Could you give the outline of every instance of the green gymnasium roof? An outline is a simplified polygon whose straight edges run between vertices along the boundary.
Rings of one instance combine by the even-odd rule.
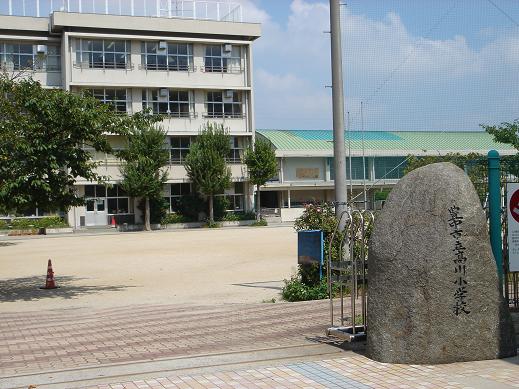
[[[486,154],[489,150],[496,149],[503,155],[516,154],[515,149],[510,145],[494,142],[492,136],[482,131],[467,132],[427,131],[354,131],[345,133],[346,149],[351,148],[351,155],[362,155],[363,145],[366,155],[394,156],[419,155],[441,155],[449,153],[456,153],[467,154],[472,152]],[[261,130],[255,131],[270,141],[275,148],[277,156],[333,156],[333,135],[331,130]]]

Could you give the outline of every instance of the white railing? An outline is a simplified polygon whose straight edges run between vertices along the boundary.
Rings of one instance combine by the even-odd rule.
[[[46,17],[54,11],[132,16],[141,16],[190,19],[223,21],[232,22],[242,22],[243,18],[241,4],[227,1],[203,0],[0,0],[0,15]]]

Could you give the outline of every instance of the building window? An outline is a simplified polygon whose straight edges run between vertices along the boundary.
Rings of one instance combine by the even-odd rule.
[[[235,193],[227,194],[222,194],[217,196],[222,196],[226,197],[229,202],[227,212],[243,212],[245,208],[244,207],[245,194],[244,189],[244,182],[235,182],[233,188]]]
[[[108,214],[130,214],[130,199],[127,193],[121,186],[117,185],[112,186],[107,188],[107,204]]]
[[[148,70],[188,71],[194,71],[193,60],[193,52],[191,44],[172,43],[162,42],[142,42],[141,47],[142,67]]]
[[[31,43],[10,43],[0,42],[0,67],[10,70],[31,70],[54,71],[59,71],[61,63],[60,48],[56,45],[34,45]]]
[[[183,164],[187,155],[188,155],[191,142],[191,137],[170,137],[171,151],[171,163],[176,164]]]
[[[130,54],[131,42],[122,40],[91,40],[81,39],[77,41],[78,45],[76,56],[77,65],[80,67],[107,69],[127,69],[131,68]]]
[[[86,185],[85,190],[86,212],[103,212],[107,211],[108,215],[123,214],[128,214],[132,213],[130,207],[130,199],[127,193],[118,185],[114,185],[107,187],[100,185]]]
[[[230,163],[241,163],[243,155],[244,149],[242,141],[245,139],[237,137],[232,135],[231,140],[230,148],[231,147],[228,159],[229,164]]]
[[[243,70],[241,64],[241,57],[240,53],[242,49],[238,46],[227,44],[222,45],[212,45],[206,46],[205,55],[205,62],[204,71],[206,72],[241,73]]]
[[[406,158],[402,157],[375,157],[374,161],[375,179],[399,179],[404,176],[404,172],[406,165]]]
[[[127,98],[127,89],[89,89],[85,91],[85,93],[92,96],[103,103],[112,106],[117,113],[127,113],[130,102]]]
[[[206,103],[207,111],[206,118],[244,118],[242,106],[241,93],[237,91],[225,90],[227,91],[211,91],[207,93],[207,99]]]
[[[191,183],[179,183],[177,184],[173,184],[167,185],[165,201],[169,204],[169,212],[175,212],[177,213],[181,212],[182,206],[181,202],[183,197],[192,194]]]
[[[150,108],[154,114],[161,114],[181,118],[195,117],[194,110],[194,100],[192,91],[180,90],[175,90],[164,88],[156,89],[143,90],[142,93],[143,108]]]

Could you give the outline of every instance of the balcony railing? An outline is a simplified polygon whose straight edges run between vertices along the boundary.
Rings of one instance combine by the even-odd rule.
[[[19,16],[46,17],[54,11],[77,13],[101,14],[130,16],[140,16],[208,20],[232,22],[243,22],[242,8],[240,4],[227,1],[201,0],[36,0],[1,0],[0,5],[0,14],[5,15]]]
[[[162,71],[185,72],[190,72],[188,73],[196,72],[196,67],[193,65],[178,65],[156,64],[139,64],[139,69],[141,70]]]
[[[114,70],[112,69],[119,70],[133,70],[134,68],[133,64],[129,63],[101,62],[92,62],[87,61],[83,62],[73,62],[73,67],[79,69],[90,69],[107,70],[105,69]]]
[[[207,112],[203,114],[203,118],[220,118],[229,119],[227,118],[234,119],[243,119],[245,118],[245,114],[241,113],[232,113],[212,112]]]

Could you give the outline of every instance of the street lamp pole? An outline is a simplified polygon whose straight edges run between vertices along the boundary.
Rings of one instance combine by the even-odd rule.
[[[335,187],[336,217],[339,218],[343,212],[347,210],[347,193],[346,170],[345,136],[344,125],[344,104],[342,62],[341,27],[340,18],[340,0],[330,0],[330,22],[331,44],[332,85],[333,113],[333,139],[334,147]]]

